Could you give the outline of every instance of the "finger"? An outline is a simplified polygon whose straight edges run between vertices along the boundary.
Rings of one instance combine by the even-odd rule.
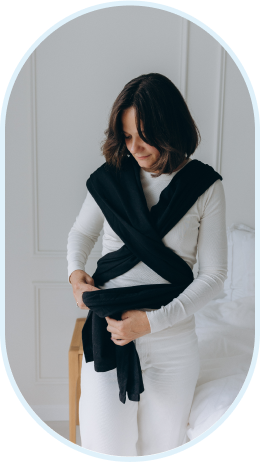
[[[106,329],[108,329],[106,330],[117,335],[121,335],[121,336],[123,335],[121,334],[120,333],[119,329],[116,328],[109,325],[108,325]]]
[[[84,309],[89,310],[89,306],[88,308],[84,303],[82,299],[82,294],[81,292],[79,293],[75,296],[75,299],[79,308]]]
[[[108,316],[106,317],[105,318],[110,326],[113,327],[118,328],[121,322],[122,324],[122,321],[120,320],[116,320]]]
[[[88,308],[83,302],[77,302],[77,305],[79,308],[89,310],[89,306]]]
[[[111,339],[116,345],[123,346],[131,342],[133,340],[120,340],[112,339],[111,337]]]
[[[112,333],[111,335],[111,339],[112,338],[115,340],[129,340],[129,338],[121,333],[119,334]]]
[[[97,288],[90,285],[84,285],[80,290],[76,291],[75,299],[78,300],[78,306],[82,309],[88,309],[89,311],[89,308],[84,304],[82,295],[83,295],[84,292],[89,292],[93,290],[101,290]],[[84,290],[84,288],[87,288],[87,290]]]
[[[114,340],[123,340],[132,341],[133,339],[133,333],[125,334],[123,334],[122,332],[118,334],[116,333],[111,333],[111,338]]]
[[[95,285],[94,279],[89,275],[86,273],[86,275],[85,279],[87,283],[88,284],[89,284],[93,286]]]
[[[90,310],[89,307],[88,307],[83,303],[78,302],[77,305],[80,309],[89,310]]]
[[[98,290],[100,290],[100,289],[96,287],[89,284],[85,284],[80,288],[82,289],[81,292],[84,293],[84,291],[87,292]]]

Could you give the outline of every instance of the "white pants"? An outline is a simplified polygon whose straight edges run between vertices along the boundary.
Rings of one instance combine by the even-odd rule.
[[[187,442],[186,435],[188,420],[200,366],[199,358],[198,341],[195,329],[194,315],[183,322],[157,333],[152,333],[136,339],[135,343],[140,360],[145,391],[140,396],[140,402],[130,401],[127,397],[124,405],[119,399],[119,392],[116,369],[106,372],[95,372],[93,362],[86,363],[83,354],[81,377],[81,395],[79,405],[79,414],[81,441],[82,447],[101,453],[118,456],[140,456],[156,454],[170,450]]]

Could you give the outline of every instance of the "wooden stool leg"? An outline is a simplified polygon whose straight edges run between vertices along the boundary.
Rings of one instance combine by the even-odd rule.
[[[79,354],[78,357],[78,374],[77,389],[76,406],[76,425],[79,425],[79,401],[81,393],[81,376],[82,358],[83,354]]]
[[[76,444],[76,397],[78,373],[78,353],[73,351],[69,351],[69,423],[70,441]]]

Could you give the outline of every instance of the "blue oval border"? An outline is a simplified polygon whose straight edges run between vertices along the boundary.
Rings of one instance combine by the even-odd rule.
[[[17,66],[8,85],[4,99],[1,113],[0,134],[1,150],[3,162],[3,167],[1,175],[2,194],[1,195],[1,208],[5,218],[5,124],[6,114],[9,98],[15,81],[21,69],[29,57],[42,41],[52,33],[63,25],[80,16],[101,9],[128,5],[141,6],[159,9],[173,13],[186,19],[194,23],[203,29],[219,42],[222,47],[227,51],[239,69],[247,86],[251,99],[254,112],[255,122],[255,153],[259,151],[259,115],[256,97],[247,73],[236,55],[223,39],[211,29],[203,23],[194,17],[174,8],[164,5],[155,3],[139,1],[119,1],[115,2],[103,3],[83,9],[64,18],[49,29],[37,39],[27,51]],[[235,409],[245,393],[251,380],[256,365],[259,346],[259,314],[257,309],[255,313],[255,345],[251,364],[245,381],[239,393],[233,403],[219,420],[206,431],[196,438],[187,443],[172,450],[157,454],[148,456],[125,457],[117,456],[112,456],[88,450],[71,442],[57,433],[44,423],[32,409],[26,401],[16,383],[11,370],[7,355],[5,339],[5,296],[1,311],[1,318],[0,337],[4,363],[10,382],[20,401],[28,412],[38,424],[58,440],[70,447],[91,456],[108,460],[113,460],[133,462],[138,459],[147,460],[153,460],[170,456],[187,449],[198,443],[204,439],[217,429],[228,417]],[[3,258],[2,260],[1,271],[2,293],[5,294],[5,263]],[[259,169],[259,158],[255,157],[255,178],[256,173]],[[1,241],[3,246],[1,254],[5,256],[5,237]],[[258,197],[259,191],[258,183],[256,181],[256,197]],[[258,305],[258,290],[256,290],[256,308]],[[256,264],[256,281],[258,274],[258,268]],[[258,246],[256,242],[256,253],[258,253]]]

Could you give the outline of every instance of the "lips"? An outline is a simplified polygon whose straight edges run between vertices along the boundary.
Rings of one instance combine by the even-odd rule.
[[[147,156],[136,157],[139,159],[144,159],[150,156],[151,155],[147,155]]]

